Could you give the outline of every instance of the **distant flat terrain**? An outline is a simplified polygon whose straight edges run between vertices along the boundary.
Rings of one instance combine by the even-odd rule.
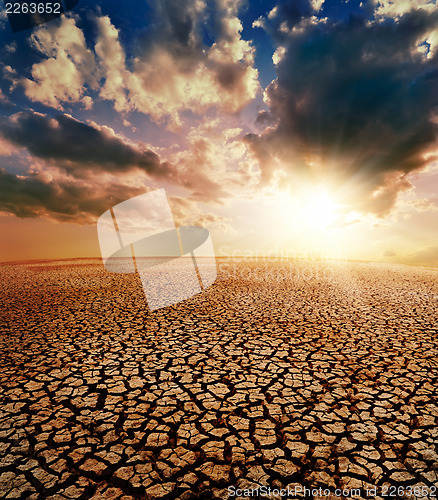
[[[150,313],[138,276],[109,274],[98,260],[50,261],[0,266],[1,395],[0,418],[0,497],[37,499],[140,498],[152,499],[229,498],[230,491],[261,488],[328,489],[330,494],[298,493],[295,498],[340,498],[336,489],[357,490],[355,498],[389,498],[389,486],[400,488],[393,498],[438,498],[438,394],[438,270],[381,264],[326,261],[251,261],[218,259],[218,281],[203,293],[176,305]],[[365,491],[377,486],[377,495],[367,496]]]

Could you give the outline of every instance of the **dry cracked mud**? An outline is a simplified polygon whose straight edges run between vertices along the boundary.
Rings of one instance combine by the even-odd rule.
[[[218,260],[218,280],[207,291],[177,305],[149,313],[138,276],[109,274],[96,259],[0,266],[1,383],[0,436],[0,498],[57,499],[143,498],[148,499],[235,498],[228,488],[242,489],[306,487],[313,490],[296,494],[297,498],[345,498],[354,489],[362,488],[356,498],[438,498],[438,343],[438,270],[379,264],[306,261],[248,262]],[[400,488],[392,497],[383,494],[390,486]],[[367,495],[365,490],[376,486],[377,494]],[[331,491],[321,495],[316,488]]]

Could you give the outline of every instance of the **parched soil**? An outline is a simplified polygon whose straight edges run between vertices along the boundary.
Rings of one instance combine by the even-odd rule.
[[[138,276],[107,273],[99,260],[31,263],[0,266],[1,397],[0,416],[0,497],[37,499],[142,498],[148,499],[243,498],[245,489],[261,492],[288,487],[299,498],[424,498],[438,497],[438,270],[381,264],[311,261],[219,261],[217,282],[201,294],[176,305],[150,312]]]

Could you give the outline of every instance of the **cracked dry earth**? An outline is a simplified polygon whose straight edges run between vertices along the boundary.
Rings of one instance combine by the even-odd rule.
[[[322,262],[228,262],[218,259],[218,281],[204,293],[182,303],[150,313],[137,276],[108,274],[97,259],[0,266],[1,350],[0,497],[38,499],[138,498],[153,499],[229,498],[228,487],[254,489],[264,485],[273,488],[301,486],[330,489],[330,496],[306,492],[306,498],[344,498],[335,489],[378,488],[373,498],[434,498],[438,496],[438,401],[437,368],[438,270],[362,263]],[[394,497],[383,496],[383,486],[402,487]],[[370,498],[364,492],[354,498]]]

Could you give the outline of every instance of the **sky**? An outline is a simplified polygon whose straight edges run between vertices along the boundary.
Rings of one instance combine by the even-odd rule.
[[[109,208],[132,197],[164,187],[177,225],[199,225],[209,228],[217,257],[230,255],[347,258],[438,267],[438,6],[436,0],[305,0],[261,1],[226,0],[100,1],[80,0],[69,13],[35,28],[13,32],[2,3],[0,13],[0,261],[100,256],[96,220]]]

